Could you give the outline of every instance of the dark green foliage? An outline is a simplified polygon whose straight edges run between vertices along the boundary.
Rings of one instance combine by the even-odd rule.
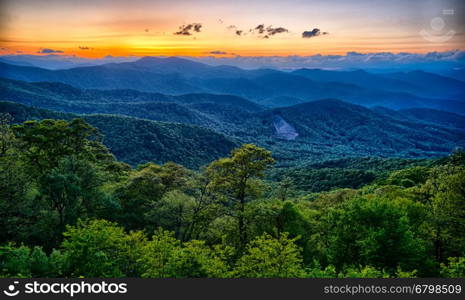
[[[390,200],[378,199],[373,200],[360,198],[356,198],[340,208],[331,212],[328,221],[330,230],[328,234],[328,247],[329,262],[333,264],[340,269],[349,264],[362,265],[370,265],[380,269],[384,268],[393,273],[398,266],[408,270],[418,269],[427,264],[426,243],[422,240],[415,237],[415,229],[410,226],[407,214],[397,205]]]
[[[419,167],[422,166],[428,166],[432,164],[434,160],[416,159],[386,158],[367,157],[365,158],[350,158],[335,160],[331,160],[318,163],[308,164],[306,167],[275,169],[270,172],[270,176],[274,181],[284,177],[291,178],[294,185],[300,190],[308,192],[317,192],[326,191],[339,188],[351,188],[356,189],[368,184],[386,179],[391,171],[402,170],[411,166],[419,166],[418,169],[414,168],[409,169],[414,175],[416,171],[424,170],[426,172],[430,169]],[[390,178],[390,184],[396,184]],[[408,171],[399,171],[403,174]],[[414,183],[421,183],[418,180]],[[390,175],[393,176],[401,176],[399,175]],[[422,176],[418,174],[414,176]]]
[[[119,160],[134,165],[151,161],[161,163],[173,161],[191,168],[197,168],[217,158],[227,154],[237,143],[221,134],[203,128],[179,124],[158,122],[114,115],[87,115],[82,118],[90,124],[98,129],[104,136],[103,142]],[[0,112],[7,112],[11,114],[15,123],[31,119],[41,119],[45,118],[71,120],[77,116],[74,114],[53,112],[46,110],[33,108],[7,102],[0,102]]]

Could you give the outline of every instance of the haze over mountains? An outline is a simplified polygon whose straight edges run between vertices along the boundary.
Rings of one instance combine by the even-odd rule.
[[[39,119],[47,116],[69,118],[75,114],[100,114],[96,116],[85,116],[86,120],[105,134],[108,145],[118,158],[133,164],[153,160],[159,162],[171,160],[196,168],[208,160],[222,155],[239,142],[252,142],[272,150],[280,165],[297,165],[303,162],[349,157],[377,156],[422,157],[445,155],[457,147],[465,147],[465,82],[449,77],[423,71],[400,72],[376,74],[361,70],[333,71],[314,69],[300,69],[289,72],[268,69],[246,70],[230,66],[212,66],[176,57],[168,58],[145,57],[133,62],[113,63],[95,66],[56,70],[0,63],[0,101],[6,101],[0,107],[2,112],[12,112],[18,122],[26,117]],[[140,137],[138,147],[130,147],[137,154],[129,155],[123,141],[133,135]],[[34,108],[48,109],[39,113]],[[189,156],[193,148],[200,150]],[[54,115],[53,111],[67,113]],[[149,141],[158,140],[152,146]]]

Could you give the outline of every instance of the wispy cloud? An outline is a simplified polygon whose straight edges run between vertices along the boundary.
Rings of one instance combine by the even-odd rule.
[[[240,29],[235,25],[230,25],[226,27],[228,30],[232,30],[233,31],[235,35],[239,36],[243,36],[241,35],[245,34],[244,30]]]

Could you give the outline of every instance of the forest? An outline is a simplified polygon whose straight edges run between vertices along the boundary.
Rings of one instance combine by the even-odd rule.
[[[0,114],[0,249],[0,277],[134,277],[157,278],[247,278],[396,277],[465,277],[465,152],[458,150],[443,158],[407,159],[356,158],[309,165],[299,169],[277,168],[273,152],[253,144],[240,144],[228,154],[199,168],[190,168],[171,162],[160,164],[149,162],[133,166],[118,160],[103,143],[103,135],[81,118],[30,120],[15,125],[10,114]]]

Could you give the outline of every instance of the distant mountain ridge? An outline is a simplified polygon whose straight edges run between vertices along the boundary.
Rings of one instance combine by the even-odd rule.
[[[363,71],[344,72],[303,69],[292,72],[284,72],[270,69],[246,70],[229,66],[212,66],[176,57],[165,58],[145,57],[133,62],[113,63],[96,66],[75,68],[55,71],[25,66],[17,66],[0,63],[0,77],[31,82],[44,81],[59,82],[86,89],[134,89],[140,91],[176,95],[192,93],[228,94],[250,99],[257,103],[270,106],[285,106],[325,98],[336,98],[369,107],[380,106],[396,109],[419,107],[439,109],[465,114],[465,82],[451,78],[421,71],[404,73],[374,74]],[[284,99],[292,100],[292,103],[285,103]]]

